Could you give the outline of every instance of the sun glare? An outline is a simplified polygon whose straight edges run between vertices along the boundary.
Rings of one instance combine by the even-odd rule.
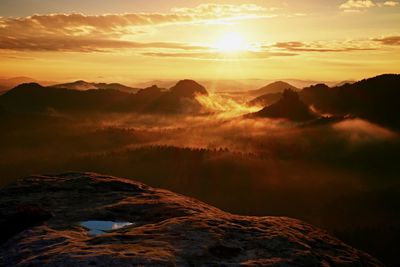
[[[244,38],[239,34],[234,32],[230,32],[223,35],[217,42],[214,47],[219,51],[228,53],[229,52],[235,52],[242,51],[246,49],[245,42]]]

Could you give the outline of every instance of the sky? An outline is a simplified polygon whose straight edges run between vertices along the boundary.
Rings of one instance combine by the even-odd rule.
[[[67,81],[82,79],[91,81],[122,82],[130,84],[141,81],[166,79],[171,80],[184,79],[294,79],[335,81],[360,79],[386,73],[400,73],[400,2],[380,0],[307,0],[303,1],[287,0],[219,1],[183,0],[86,0],[0,0],[0,77],[27,76],[42,80]]]

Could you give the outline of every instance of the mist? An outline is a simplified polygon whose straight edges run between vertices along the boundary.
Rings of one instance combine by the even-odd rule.
[[[35,173],[57,173],[70,170],[96,172],[135,179],[156,187],[161,187],[194,197],[227,211],[248,215],[272,215],[293,217],[304,220],[327,230],[351,244],[380,257],[391,258],[390,245],[400,233],[398,212],[400,204],[396,197],[400,192],[400,184],[396,178],[400,170],[397,160],[397,152],[400,148],[400,138],[397,132],[360,119],[351,118],[328,124],[308,124],[291,122],[283,119],[251,118],[242,116],[259,109],[213,94],[197,98],[204,108],[201,115],[148,115],[129,113],[63,114],[49,110],[44,114],[19,115],[15,114],[1,117],[0,145],[3,152],[0,156],[0,168],[1,186],[18,178]],[[392,229],[389,236],[384,229]]]

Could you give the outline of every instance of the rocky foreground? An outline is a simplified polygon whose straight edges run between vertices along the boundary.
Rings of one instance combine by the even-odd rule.
[[[2,234],[0,248],[0,266],[222,266],[234,266],[238,265],[251,266],[383,266],[380,262],[365,253],[345,244],[321,230],[298,220],[280,217],[250,217],[230,214],[191,198],[160,189],[156,189],[135,181],[91,173],[69,173],[60,175],[31,176],[5,188],[0,191],[0,221]],[[93,236],[80,222],[89,220],[123,221],[133,224]]]

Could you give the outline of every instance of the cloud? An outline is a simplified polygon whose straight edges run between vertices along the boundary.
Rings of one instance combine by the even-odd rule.
[[[233,5],[204,4],[193,8],[177,8],[168,13],[133,13],[121,14],[87,15],[78,13],[66,14],[57,14],[35,15],[24,17],[0,17],[0,49],[16,50],[49,51],[75,51],[79,52],[104,51],[104,49],[127,48],[167,48],[188,50],[192,49],[197,50],[202,48],[181,44],[159,43],[147,44],[127,41],[127,38],[143,32],[146,27],[154,27],[173,24],[198,23],[216,23],[226,20],[238,20],[259,18],[267,16],[266,9],[255,4]]]
[[[399,2],[395,1],[376,2],[371,0],[347,0],[347,1],[343,3],[338,7],[346,12],[357,12],[371,8],[378,7],[395,7],[399,5]]]
[[[235,5],[227,4],[202,4],[194,8],[174,8],[171,10],[177,14],[181,14],[188,15],[192,17],[209,18],[218,18],[241,17],[253,17],[266,16],[267,8],[259,6],[260,5],[250,4]]]
[[[307,43],[301,42],[279,42],[273,45],[272,48],[276,48],[282,50],[293,52],[343,52],[360,51],[377,50],[369,44],[365,44],[363,45],[354,41],[350,42],[342,42],[338,43],[333,41],[331,42],[311,42]]]
[[[191,50],[200,50],[207,49],[206,47],[196,46],[182,43],[166,42],[155,42],[145,43],[121,40],[89,38],[76,38],[66,37],[62,39],[60,38],[42,37],[16,38],[0,37],[0,49],[24,51],[50,51],[73,52],[105,52],[117,49],[134,49],[157,48],[168,49]]]
[[[206,52],[142,52],[144,53],[140,53],[145,56],[158,57],[178,58],[199,58],[197,59],[206,58],[213,58],[213,54]]]
[[[274,44],[264,45],[257,46],[247,51],[239,51],[232,53],[224,53],[209,47],[202,50],[192,51],[167,51],[143,52],[142,55],[156,57],[183,58],[201,59],[210,60],[225,60],[225,61],[241,59],[266,59],[274,57],[280,57],[297,56],[302,53],[341,53],[359,51],[369,51],[378,50],[380,47],[375,43],[378,41],[393,44],[399,42],[398,37],[389,37],[384,40],[378,39],[357,40],[337,41],[321,41],[301,42],[297,41],[283,42],[278,42]]]
[[[390,37],[378,38],[373,39],[373,41],[379,42],[384,45],[391,45],[396,46],[400,45],[400,36],[388,36]]]
[[[383,3],[383,6],[394,7],[399,5],[399,2],[393,1],[387,1]]]
[[[90,16],[76,13],[74,14],[60,14],[36,15],[19,18],[0,18],[0,33],[19,36],[29,36],[33,35],[37,36],[50,35],[77,36],[119,36],[125,34],[134,34],[136,29],[133,26],[153,25],[157,25],[165,23],[171,23],[190,20],[190,17],[179,16],[172,14],[114,14]]]
[[[349,0],[339,6],[342,9],[364,9],[374,7],[377,5],[372,1],[370,0]]]
[[[228,118],[232,118],[259,111],[261,109],[260,107],[248,106],[249,105],[239,103],[233,99],[222,96],[219,94],[211,93],[207,95],[200,95],[196,96],[196,100],[202,105],[206,112],[210,112],[216,115],[218,119]]]
[[[233,61],[238,59],[242,60],[247,59],[265,59],[273,57],[280,57],[295,56],[298,54],[286,52],[275,52],[263,50],[257,51],[245,51],[232,53],[232,54],[215,51],[211,51],[197,52],[145,52],[141,55],[155,57],[178,58],[203,59],[201,60],[215,60],[222,61],[220,60],[229,61]]]

